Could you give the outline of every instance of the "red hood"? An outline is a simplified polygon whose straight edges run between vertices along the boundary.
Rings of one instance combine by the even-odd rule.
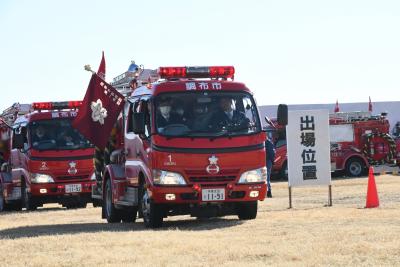
[[[229,137],[222,137],[211,140],[208,138],[190,138],[186,137],[178,138],[168,138],[158,135],[154,137],[154,145],[162,147],[187,148],[230,148],[251,146],[265,143],[266,138],[266,134],[262,131],[261,133],[252,135],[245,136]]]

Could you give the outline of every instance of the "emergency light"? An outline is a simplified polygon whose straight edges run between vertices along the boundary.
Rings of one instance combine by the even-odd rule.
[[[233,66],[208,66],[204,67],[161,67],[157,70],[160,77],[165,79],[178,78],[232,78],[232,80],[234,76],[235,70]]]
[[[82,106],[82,101],[64,101],[62,102],[36,102],[32,104],[33,109],[36,110],[52,110],[71,109],[77,108],[81,106]]]

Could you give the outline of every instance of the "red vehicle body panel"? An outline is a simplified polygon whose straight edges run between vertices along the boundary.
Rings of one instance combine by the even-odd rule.
[[[265,182],[250,184],[237,184],[242,172],[265,167],[265,151],[264,144],[266,136],[264,132],[232,137],[222,137],[214,139],[199,137],[194,138],[186,137],[180,137],[168,138],[155,132],[155,114],[152,112],[152,134],[150,138],[144,139],[133,133],[128,133],[125,126],[124,134],[119,136],[124,138],[119,140],[119,148],[124,151],[124,160],[113,166],[107,166],[104,179],[112,178],[113,188],[113,204],[122,200],[127,188],[136,188],[140,186],[140,178],[144,178],[147,190],[155,203],[175,205],[197,203],[204,203],[199,196],[200,188],[224,188],[226,197],[223,202],[240,202],[264,200],[266,192]],[[134,91],[130,99],[137,97],[146,97],[150,99],[158,95],[173,92],[187,92],[186,82],[195,83],[197,87],[201,83],[206,83],[210,91],[215,90],[237,92],[245,92],[251,95],[250,91],[244,84],[235,82],[206,80],[202,81],[184,80],[168,81],[146,87],[140,87]],[[153,180],[153,173],[155,169],[180,173],[184,178],[187,184],[180,186],[154,185]],[[211,175],[205,171],[209,163],[209,158],[213,155],[218,156],[219,174]],[[124,125],[128,125],[129,119],[128,113],[129,107],[125,106]],[[166,194],[176,194],[176,200],[166,200]],[[250,197],[250,191],[259,191],[258,197]],[[213,89],[213,83],[218,83],[218,89]],[[236,192],[242,192],[240,198]],[[105,184],[105,180],[103,180],[103,188]]]

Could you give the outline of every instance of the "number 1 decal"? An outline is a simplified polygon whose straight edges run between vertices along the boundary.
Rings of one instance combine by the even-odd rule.
[[[173,161],[172,156],[170,153],[167,157],[168,159],[165,163],[164,161],[164,166],[174,166],[177,164],[175,163],[177,162]]]

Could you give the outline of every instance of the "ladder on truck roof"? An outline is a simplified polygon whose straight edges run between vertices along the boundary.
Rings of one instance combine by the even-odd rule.
[[[127,96],[131,94],[133,90],[131,86],[131,83],[136,80],[137,86],[137,87],[158,81],[159,80],[159,76],[157,72],[157,70],[147,69],[140,69],[139,72],[135,73],[131,72],[128,71],[112,79],[114,80],[110,83],[117,91],[119,91],[122,95]]]
[[[381,115],[375,116],[370,113],[372,112],[364,111],[354,111],[350,112],[343,112],[331,113],[330,116],[330,120],[337,121],[352,122],[359,121],[378,120],[382,118],[382,116]]]
[[[1,118],[9,125],[13,124],[14,122],[19,116],[27,114],[33,111],[32,106],[31,104],[26,104],[14,103],[12,106],[4,110],[0,115]]]

